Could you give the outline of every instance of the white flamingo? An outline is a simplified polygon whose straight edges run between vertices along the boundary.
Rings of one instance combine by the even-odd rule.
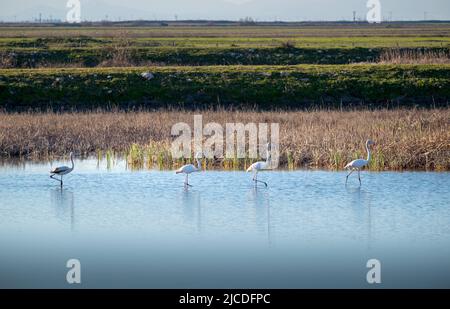
[[[265,182],[257,179],[257,175],[259,171],[264,170],[270,169],[270,164],[271,156],[270,152],[271,148],[270,144],[267,144],[267,148],[266,161],[261,161],[253,163],[247,170],[247,172],[253,172],[253,179],[252,179],[255,183],[255,185],[259,182],[263,183],[267,188],[268,184]]]
[[[367,158],[366,160],[362,159],[358,159],[351,162],[347,164],[344,168],[350,170],[350,172],[346,177],[346,183],[347,185],[348,178],[354,171],[358,171],[358,178],[361,186],[360,171],[361,169],[369,164],[371,158],[371,154],[369,146],[376,144],[371,140],[367,140],[366,142]]]
[[[197,167],[192,164],[188,164],[183,166],[176,171],[176,174],[178,174],[182,173],[186,175],[185,180],[185,186],[193,186],[188,183],[188,178],[189,174],[196,172],[200,172],[201,170],[201,163],[199,159],[199,157],[201,158],[203,157],[201,153],[197,153],[195,157],[197,163]]]
[[[70,155],[70,158],[72,165],[70,168],[66,166],[64,166],[58,167],[49,172],[51,173],[50,178],[51,178],[60,182],[62,188],[63,184],[63,176],[68,174],[72,172],[74,169],[73,153],[71,151]],[[59,179],[55,178],[58,174],[61,178]]]

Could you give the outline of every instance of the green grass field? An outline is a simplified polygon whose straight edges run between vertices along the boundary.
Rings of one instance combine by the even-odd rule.
[[[110,23],[104,24],[100,23],[68,26],[50,25],[32,25],[24,24],[20,26],[12,25],[3,25],[0,29],[0,37],[75,37],[79,36],[100,37],[115,37],[118,33],[126,31],[129,38],[162,38],[166,37],[201,38],[233,37],[248,38],[268,38],[323,37],[375,37],[379,36],[386,37],[448,37],[450,33],[450,23],[446,22],[426,23],[405,22],[376,24],[360,23],[338,23],[327,22],[321,23],[260,23],[252,25],[243,25],[231,22],[225,23],[211,22],[197,23],[181,22],[177,23],[169,22],[162,26],[157,23],[134,22],[136,23]]]
[[[266,37],[262,38],[246,37],[222,37],[210,38],[198,37],[194,38],[188,37],[169,37],[155,38],[153,37],[128,39],[129,46],[133,48],[213,48],[278,48],[288,41],[294,48],[319,48],[323,49],[342,48],[387,48],[391,47],[400,48],[431,48],[435,47],[446,48],[450,47],[450,37],[384,37],[378,36],[368,37],[292,37],[288,38]],[[0,48],[3,50],[38,50],[42,49],[51,50],[56,50],[68,48],[91,49],[99,49],[120,44],[127,32],[120,33],[121,37],[92,37],[88,36],[62,37],[32,38],[34,37],[20,38],[0,38]]]

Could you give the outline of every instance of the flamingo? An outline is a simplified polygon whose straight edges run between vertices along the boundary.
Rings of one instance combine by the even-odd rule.
[[[74,169],[73,153],[71,151],[70,156],[70,158],[72,165],[70,168],[66,166],[65,166],[58,167],[49,172],[51,173],[50,178],[54,179],[55,180],[60,181],[61,187],[63,186],[63,175],[66,175],[72,172]],[[60,179],[54,178],[54,177],[58,175],[61,177]]]
[[[192,164],[188,164],[183,166],[176,171],[176,174],[184,173],[186,176],[184,184],[186,186],[193,186],[188,183],[188,178],[189,174],[196,172],[200,172],[201,170],[201,164],[199,158],[199,157],[202,158],[203,157],[201,153],[200,152],[196,154],[195,158],[197,162],[197,166],[195,166]]]
[[[345,169],[351,170],[349,174],[346,177],[346,183],[347,185],[348,178],[354,171],[358,171],[358,178],[361,186],[360,171],[361,169],[369,164],[371,157],[371,153],[369,147],[370,146],[376,144],[371,140],[367,140],[366,142],[367,158],[366,160],[362,159],[358,159],[351,162],[347,164],[344,168]]]
[[[270,144],[267,144],[267,150],[266,161],[261,161],[253,163],[247,170],[247,172],[253,172],[253,179],[252,179],[255,183],[255,185],[259,182],[263,183],[267,188],[268,184],[266,182],[258,180],[257,177],[258,172],[262,170],[265,170],[270,168],[270,164],[271,156],[270,151],[271,147]]]

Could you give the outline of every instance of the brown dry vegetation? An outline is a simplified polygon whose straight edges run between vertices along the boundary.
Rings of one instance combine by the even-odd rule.
[[[450,55],[448,52],[440,51],[413,50],[389,49],[382,52],[379,57],[378,63],[383,64],[450,64]]]
[[[354,158],[365,157],[364,141],[369,137],[377,142],[370,168],[374,170],[398,170],[407,169],[450,170],[450,109],[436,110],[352,111],[348,112],[330,111],[296,112],[245,112],[213,111],[201,112],[204,124],[214,121],[224,125],[228,122],[257,123],[264,122],[280,124],[281,154],[280,162],[282,167],[296,168],[303,167],[339,169]],[[162,111],[160,112],[104,112],[55,114],[55,113],[21,114],[0,113],[0,152],[3,156],[37,158],[47,158],[66,154],[70,151],[75,151],[80,154],[89,155],[109,152],[119,155],[128,155],[130,161],[140,166],[145,158],[161,167],[171,168],[183,162],[171,160],[170,147],[172,139],[170,135],[171,126],[179,121],[193,125],[193,113]],[[249,160],[230,160],[214,161],[215,168],[242,168],[249,164]]]
[[[16,64],[14,57],[9,53],[2,51],[0,51],[0,68],[6,68],[4,69],[13,68],[17,65]]]
[[[121,32],[117,33],[118,41],[111,46],[106,47],[107,52],[111,56],[109,60],[106,60],[99,64],[100,67],[128,67],[136,65],[131,61],[131,53],[130,49],[131,45],[131,42],[129,38],[129,34],[126,32]]]

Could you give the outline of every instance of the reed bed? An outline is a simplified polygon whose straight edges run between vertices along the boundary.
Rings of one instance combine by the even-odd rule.
[[[373,150],[373,158],[370,165],[371,170],[396,170],[413,169],[446,171],[450,170],[450,109],[414,110],[399,110],[352,111],[254,112],[232,111],[204,111],[196,113],[203,115],[203,123],[216,122],[223,125],[230,122],[280,123],[280,167],[289,169],[304,168],[342,169],[349,160],[366,156],[364,145],[365,139],[372,138],[377,144]],[[178,122],[189,123],[193,129],[193,112],[175,111],[140,112],[109,112],[99,111],[82,113],[0,113],[0,155],[7,158],[48,159],[64,155],[71,151],[84,156],[97,155],[99,159],[107,157],[108,165],[118,157],[125,157],[130,167],[135,169],[150,168],[171,169],[193,160],[189,158],[177,159],[172,158],[170,146],[173,138],[170,133],[172,125]],[[203,160],[204,168],[243,169],[254,161],[250,159],[224,158]]]
[[[384,64],[392,64],[396,65],[405,64],[423,64],[421,65],[430,64],[450,64],[450,55],[448,50],[432,50],[408,49],[404,50],[400,49],[388,49],[381,52],[377,63]]]

